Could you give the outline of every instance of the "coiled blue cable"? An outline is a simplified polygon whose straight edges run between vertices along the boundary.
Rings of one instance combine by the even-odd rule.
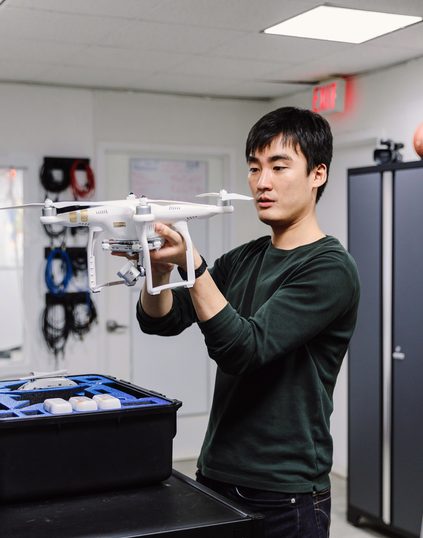
[[[55,295],[63,295],[65,292],[73,275],[72,265],[70,257],[66,250],[59,248],[55,248],[50,251],[47,259],[45,271],[45,280],[48,290]],[[64,265],[63,277],[60,282],[55,282],[53,274],[53,260],[58,257],[62,259],[62,268]]]

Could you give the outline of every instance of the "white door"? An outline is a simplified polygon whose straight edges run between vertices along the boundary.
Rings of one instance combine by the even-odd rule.
[[[141,278],[135,287],[117,286],[101,291],[101,323],[105,324],[107,320],[116,322],[117,330],[105,333],[104,357],[104,371],[116,377],[129,380],[142,387],[162,393],[168,397],[180,400],[183,404],[178,413],[177,435],[174,441],[174,458],[179,459],[195,457],[199,451],[207,422],[215,371],[214,364],[208,357],[202,334],[196,324],[174,338],[145,335],[140,330],[134,313],[142,282]],[[223,187],[229,189],[229,181],[224,181],[229,157],[224,155],[207,155],[195,153],[131,150],[106,150],[103,155],[103,173],[106,180],[105,199],[120,199],[126,196],[134,184],[134,160],[166,160],[170,163],[178,161],[196,161],[204,163],[203,169],[206,173],[203,181],[200,174],[199,178],[205,191],[217,191]],[[222,215],[203,220],[189,221],[189,230],[194,243],[211,266],[214,259],[228,248],[232,215]],[[134,192],[138,195],[143,194],[149,197],[194,201],[194,196],[190,197],[189,182],[178,182],[169,177],[169,194],[165,197],[166,183],[161,175],[157,185],[159,197],[155,195],[153,187],[149,192]],[[99,252],[96,257],[106,261],[99,266],[99,280],[116,280],[116,273],[123,264],[121,259]],[[193,186],[194,194],[198,187]]]

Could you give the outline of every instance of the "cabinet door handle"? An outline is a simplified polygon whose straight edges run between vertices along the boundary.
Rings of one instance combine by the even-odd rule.
[[[404,360],[405,358],[405,353],[402,352],[400,346],[396,346],[395,349],[395,350],[392,354],[392,358],[396,360]]]

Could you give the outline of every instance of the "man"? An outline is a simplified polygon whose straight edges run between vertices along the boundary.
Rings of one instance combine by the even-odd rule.
[[[285,107],[266,114],[251,128],[246,145],[249,184],[260,220],[270,226],[271,234],[235,248],[218,259],[210,271],[195,250],[196,281],[191,289],[168,290],[152,297],[143,289],[137,309],[138,319],[143,332],[164,335],[177,334],[196,321],[204,335],[209,354],[218,366],[210,419],[198,463],[197,481],[265,516],[265,537],[328,537],[330,518],[330,472],[332,461],[332,441],[329,430],[334,385],[355,324],[359,293],[359,284],[355,264],[338,241],[321,231],[316,216],[316,204],[326,185],[332,153],[332,135],[327,121],[311,111]],[[184,242],[176,231],[160,223],[155,229],[165,238],[164,248],[151,253],[156,285],[168,282],[172,263],[186,271]]]

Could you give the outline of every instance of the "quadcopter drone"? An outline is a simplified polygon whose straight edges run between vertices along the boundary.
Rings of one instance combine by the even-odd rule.
[[[16,206],[1,207],[0,209],[8,209],[26,207],[42,207],[41,224],[46,225],[60,225],[68,227],[89,227],[87,251],[87,260],[89,287],[92,292],[98,292],[104,287],[122,284],[133,286],[140,277],[146,277],[147,292],[154,295],[165,289],[180,287],[192,287],[195,280],[193,249],[187,221],[196,218],[208,218],[218,214],[234,212],[231,200],[251,200],[251,197],[222,190],[218,193],[205,193],[196,196],[201,197],[212,196],[217,197],[217,204],[204,204],[178,201],[150,199],[144,196],[138,197],[131,193],[123,200],[105,201],[101,202],[61,201],[54,202],[47,198],[44,203],[33,203]],[[159,286],[153,286],[150,256],[150,250],[159,250],[165,240],[155,232],[155,225],[158,221],[169,225],[181,234],[185,242],[186,248],[187,279]],[[97,286],[96,265],[94,250],[96,242],[102,233],[108,238],[102,240],[102,250],[113,252],[122,252],[136,260],[128,260],[117,274],[122,279]]]

